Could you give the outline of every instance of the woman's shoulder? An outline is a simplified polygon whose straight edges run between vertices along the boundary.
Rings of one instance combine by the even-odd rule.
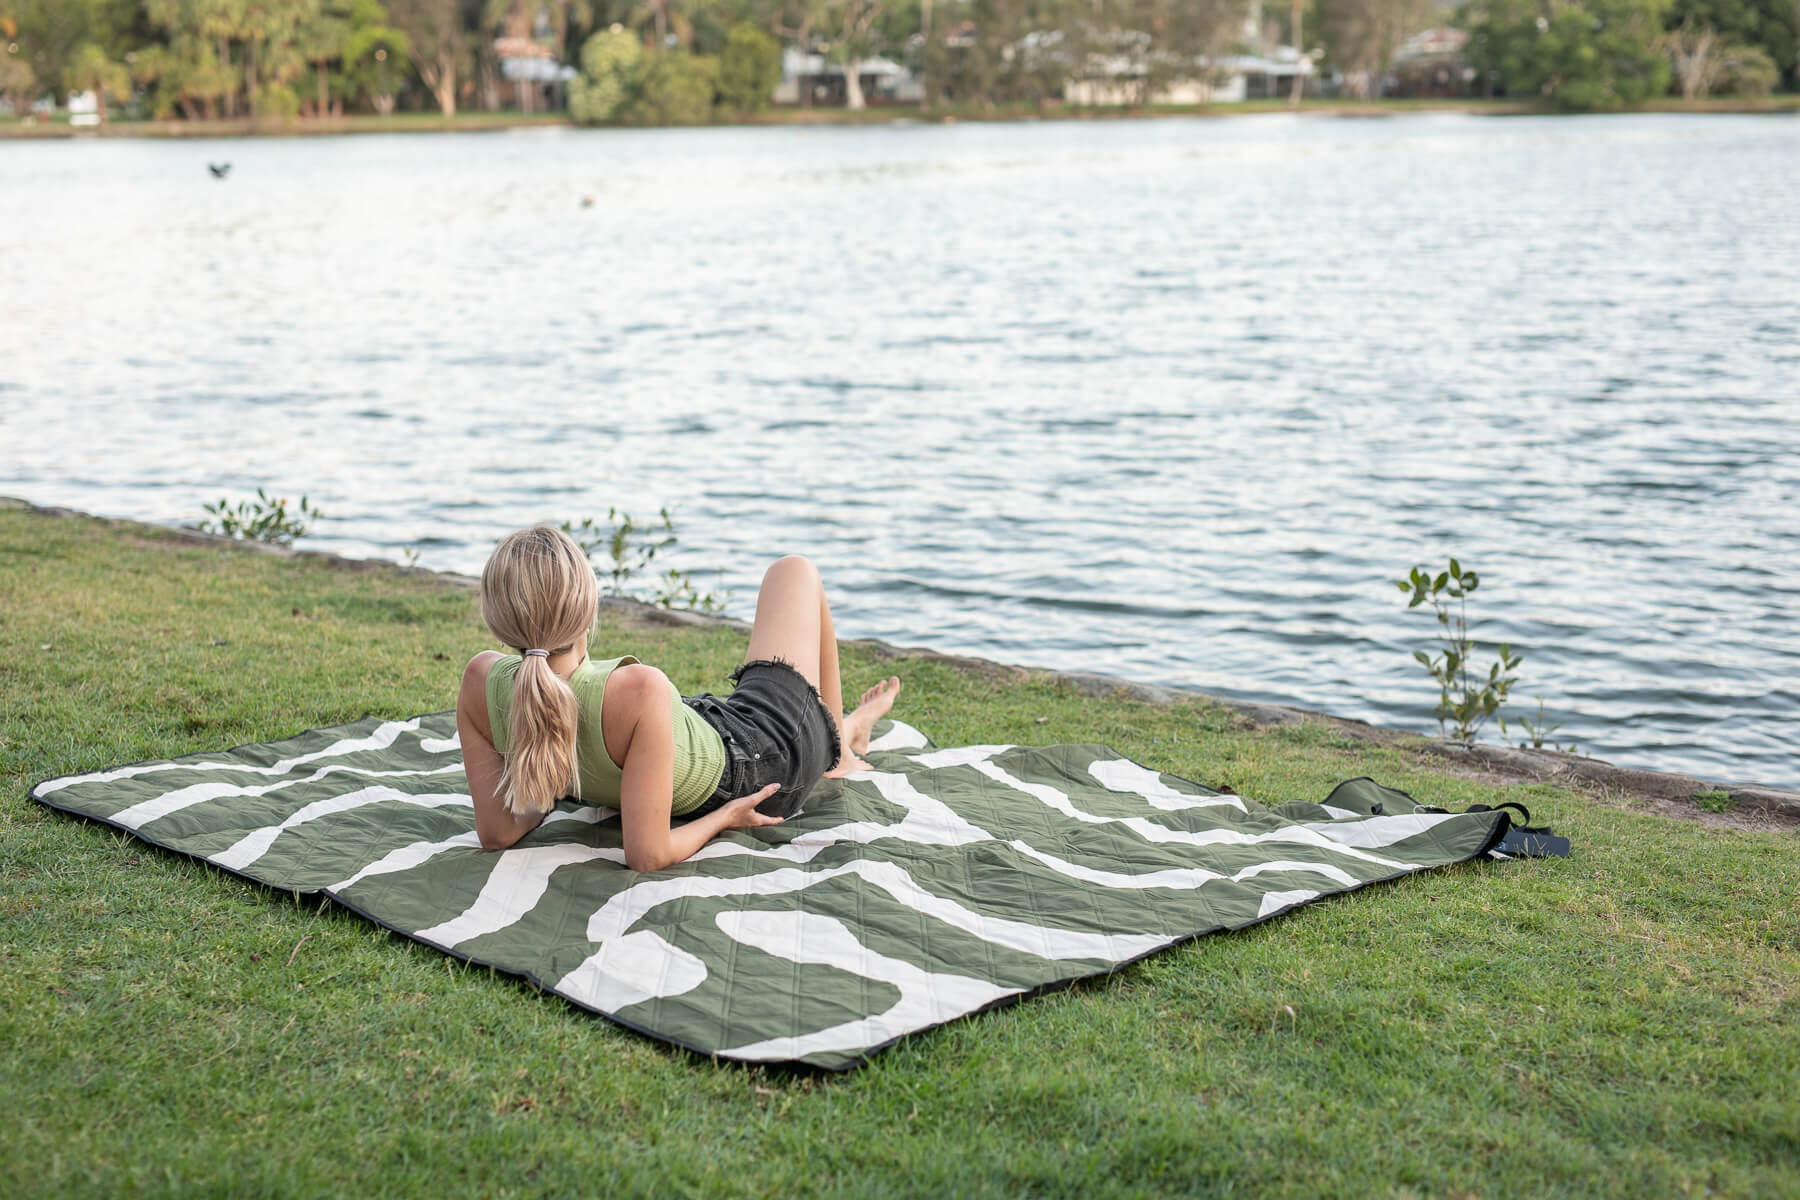
[[[634,656],[627,654],[615,658],[607,659],[589,658],[582,662],[571,675],[569,681],[572,685],[578,681],[607,681],[624,667],[640,665],[640,660]]]
[[[604,696],[622,688],[629,688],[638,671],[647,670],[634,655],[622,655],[616,658],[598,660],[590,658],[572,673],[568,682],[580,705],[586,709],[590,703],[599,703]]]
[[[579,697],[588,692],[598,695],[601,691],[628,690],[640,686],[639,681],[647,675],[661,676],[661,672],[644,664],[633,655],[623,655],[616,658],[603,660],[590,659],[575,671],[568,682]]]
[[[675,694],[673,684],[661,669],[640,662],[633,657],[627,656],[605,674],[604,695],[598,698],[611,715],[620,716],[628,709],[645,710],[648,706],[664,703]],[[591,699],[582,695],[584,689],[576,688],[577,696],[585,710]]]
[[[518,662],[518,656],[508,656],[494,650],[484,650],[471,657],[466,666],[463,678],[464,686],[484,686],[497,665],[503,663],[510,657],[515,670]]]

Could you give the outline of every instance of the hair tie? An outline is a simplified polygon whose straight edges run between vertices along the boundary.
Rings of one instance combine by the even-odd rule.
[[[549,651],[545,649],[537,648],[527,649],[523,651],[523,656],[533,656],[547,659],[549,656]]]

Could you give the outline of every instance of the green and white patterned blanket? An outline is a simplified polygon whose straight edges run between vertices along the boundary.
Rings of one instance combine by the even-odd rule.
[[[526,978],[578,1005],[652,1036],[722,1058],[849,1069],[897,1038],[1119,966],[1197,935],[1244,927],[1324,896],[1489,853],[1509,826],[1502,812],[1435,813],[1365,779],[1341,784],[1326,801],[1266,808],[1133,763],[1101,745],[933,747],[915,728],[893,721],[878,727],[866,773],[815,788],[805,813],[781,825],[725,834],[680,866],[644,875],[625,869],[616,813],[567,801],[514,849],[485,853],[477,844],[452,713],[395,721],[366,720],[278,742],[43,781],[32,797],[282,890],[326,895],[383,926],[449,953]]]

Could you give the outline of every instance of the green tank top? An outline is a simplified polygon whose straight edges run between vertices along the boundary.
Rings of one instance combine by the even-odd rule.
[[[627,655],[611,660],[588,660],[575,670],[568,681],[578,703],[577,746],[578,797],[587,803],[619,807],[622,772],[609,756],[603,736],[602,717],[604,689],[611,672],[619,666],[640,662],[633,656]],[[725,753],[721,736],[684,702],[671,685],[671,708],[675,749],[671,816],[693,811],[713,795],[722,777]],[[510,744],[510,709],[521,656],[508,655],[493,663],[486,679],[486,697],[493,743],[504,759]]]

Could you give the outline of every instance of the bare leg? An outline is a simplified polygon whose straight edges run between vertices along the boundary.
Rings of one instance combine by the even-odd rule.
[[[803,556],[788,556],[774,562],[764,573],[745,662],[778,658],[792,665],[820,694],[837,727],[840,748],[844,743],[840,715],[842,707],[836,648],[821,581],[814,565]],[[823,670],[828,645],[830,670],[828,682]]]
[[[821,582],[818,596],[819,618],[819,646],[818,651],[820,670],[819,691],[838,726],[840,746],[847,750],[848,746],[845,740],[842,717],[843,709],[838,645],[827,599]]]
[[[745,661],[779,658],[793,666],[817,688],[821,683],[821,618],[824,608],[822,584],[812,562],[798,555],[780,559],[767,569],[758,595],[757,606]]]
[[[839,766],[829,773],[833,778],[869,766],[858,756],[867,745],[869,730],[876,718],[890,709],[900,686],[894,678],[865,693],[857,711],[848,718],[841,717],[843,711],[837,642],[826,596],[816,568],[805,557],[787,556],[773,564],[764,575],[745,661],[779,658],[793,665],[818,691],[835,724],[841,753]]]

